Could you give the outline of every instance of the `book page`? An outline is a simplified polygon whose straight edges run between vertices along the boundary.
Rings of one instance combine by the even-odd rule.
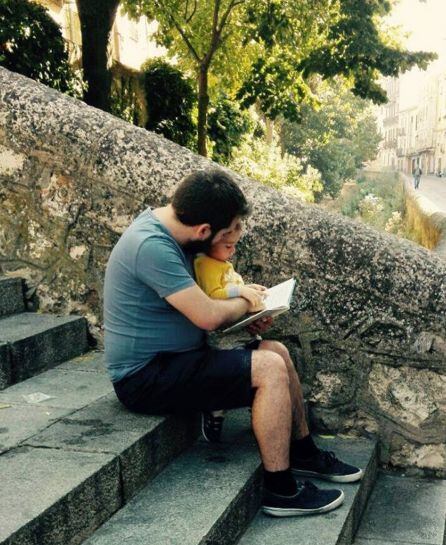
[[[272,315],[276,316],[289,309],[296,282],[294,278],[293,278],[268,289],[268,295],[265,301],[266,308],[263,310],[252,314],[246,315],[236,322],[222,331],[224,333],[232,332],[245,327],[256,320],[263,317]]]

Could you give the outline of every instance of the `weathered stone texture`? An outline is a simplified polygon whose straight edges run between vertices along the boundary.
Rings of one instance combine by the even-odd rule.
[[[278,338],[288,345],[304,381],[315,424],[321,429],[378,433],[382,439],[385,459],[398,465],[413,464],[444,472],[445,425],[444,382],[446,371],[446,266],[444,260],[408,241],[377,232],[365,226],[299,201],[236,175],[237,180],[254,207],[234,266],[248,279],[269,285],[294,275],[299,280],[292,312],[279,318],[268,336]],[[131,125],[22,77],[0,69],[0,139],[2,163],[0,174],[0,265],[5,272],[26,276],[29,284],[36,285],[42,308],[67,313],[79,310],[88,318],[93,334],[100,339],[102,284],[107,257],[122,231],[140,209],[165,203],[177,182],[191,170],[207,167],[212,163],[163,138]],[[438,454],[425,456],[423,448]]]

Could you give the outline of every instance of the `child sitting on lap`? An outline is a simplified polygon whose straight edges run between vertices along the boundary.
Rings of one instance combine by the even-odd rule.
[[[234,269],[230,260],[235,252],[235,248],[240,236],[231,239],[213,244],[207,254],[199,254],[194,261],[194,268],[197,283],[209,297],[219,299],[227,299],[235,297],[245,298],[250,304],[248,311],[253,313],[264,309],[263,299],[266,293],[266,288],[256,284],[245,285],[243,279]],[[225,412],[220,410],[202,414],[202,429],[205,439],[210,442],[218,442],[220,438]]]

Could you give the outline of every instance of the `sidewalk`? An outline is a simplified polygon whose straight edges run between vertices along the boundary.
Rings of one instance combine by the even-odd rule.
[[[446,214],[446,178],[441,178],[434,176],[422,175],[419,187],[416,191],[417,193],[422,195],[430,201],[433,207]],[[413,177],[403,173],[406,179],[406,183],[410,185],[413,189]]]

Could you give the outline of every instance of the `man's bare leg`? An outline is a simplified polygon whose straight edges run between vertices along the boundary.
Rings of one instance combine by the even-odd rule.
[[[281,356],[274,352],[266,350],[255,350],[252,354],[252,384],[256,391],[252,409],[252,424],[254,433],[257,440],[264,468],[268,471],[272,472],[285,470],[289,468],[289,453],[292,421],[289,376],[285,362]]]
[[[309,430],[305,415],[304,401],[301,384],[298,375],[288,351],[285,345],[277,341],[262,340],[259,346],[259,350],[263,351],[265,350],[273,352],[279,355],[285,363],[287,368],[289,379],[289,389],[291,402],[292,422],[292,426],[291,439],[299,439],[309,435]]]

